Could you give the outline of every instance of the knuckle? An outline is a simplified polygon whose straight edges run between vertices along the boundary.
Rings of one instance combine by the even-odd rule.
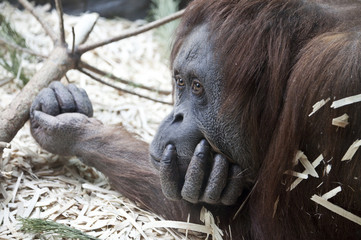
[[[183,199],[189,202],[193,203],[197,203],[198,201],[198,194],[195,194],[193,190],[194,189],[184,188],[184,186],[181,192],[181,195]]]
[[[234,205],[236,203],[236,199],[230,199],[226,198],[228,199],[222,199],[221,202],[222,204],[227,206]]]
[[[219,202],[219,197],[215,196],[213,196],[215,195],[209,192],[206,192],[203,198],[203,201],[209,204],[215,204]]]

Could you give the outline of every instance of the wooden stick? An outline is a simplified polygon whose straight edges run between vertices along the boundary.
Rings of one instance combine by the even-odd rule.
[[[91,78],[103,84],[118,90],[143,98],[156,102],[162,103],[163,104],[172,105],[172,103],[159,100],[146,96],[136,93],[135,92],[124,89],[106,82],[90,73],[89,73],[83,70],[85,69],[78,68],[79,71]]]
[[[156,92],[160,94],[167,95],[171,94],[171,91],[160,90],[154,89],[150,87],[145,86],[141,84],[134,83],[134,82],[123,79],[116,76],[110,73],[108,73],[99,69],[84,62],[80,62],[79,65],[80,67],[88,70],[99,75],[103,76],[122,83],[144,89],[149,91]]]
[[[45,31],[47,35],[51,38],[54,43],[58,40],[56,35],[54,32],[42,19],[35,11],[34,7],[26,0],[18,0],[24,7],[26,9],[32,14],[41,25]]]
[[[7,41],[1,37],[0,38],[0,45],[7,46],[18,51],[24,52],[27,53],[31,55],[37,56],[43,58],[47,58],[48,56],[38,53],[35,52],[29,49],[21,47],[15,44],[8,41]]]
[[[0,80],[0,87],[1,87],[12,81],[14,78],[13,77],[10,77]]]
[[[127,31],[122,32],[121,34],[115,37],[105,40],[101,41],[97,43],[86,46],[79,46],[78,50],[80,54],[84,53],[91,50],[111,43],[117,41],[133,36],[134,36],[165,24],[176,19],[181,17],[183,15],[184,11],[185,10],[181,10],[164,18],[157,20],[140,27],[135,29],[131,29]]]
[[[31,79],[9,105],[0,115],[0,141],[7,142],[11,141],[17,132],[25,123],[29,117],[29,111],[31,104],[41,89],[48,86],[50,82],[61,79],[67,71],[75,67],[75,59],[69,57],[67,50],[63,47],[56,47],[51,53],[48,59],[44,63],[42,67]],[[0,152],[1,154],[1,147]]]
[[[58,14],[59,22],[59,38],[61,46],[66,44],[65,39],[64,23],[63,14],[63,10],[61,0],[55,0],[56,9]]]
[[[76,37],[74,27],[72,27],[72,39],[73,37],[72,42],[72,46],[71,51],[72,55],[74,55],[75,49],[75,35]]]

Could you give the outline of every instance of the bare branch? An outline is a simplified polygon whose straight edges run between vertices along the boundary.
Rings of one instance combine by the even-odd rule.
[[[30,54],[31,55],[37,56],[43,58],[47,58],[48,56],[38,53],[35,52],[29,49],[21,47],[15,44],[8,41],[7,41],[1,37],[0,38],[0,45],[7,46],[13,49]]]
[[[121,40],[147,31],[165,24],[178,18],[179,18],[183,15],[184,11],[185,10],[181,10],[164,18],[157,20],[140,27],[135,29],[131,29],[127,31],[125,31],[118,36],[109,39],[93,44],[86,46],[79,46],[78,51],[81,54],[93,49],[109,44],[113,42]]]
[[[69,55],[64,47],[56,47],[51,53],[48,59],[44,63],[42,67],[31,79],[24,87],[22,90],[2,112],[0,112],[0,141],[6,142],[10,142],[21,127],[22,127],[29,117],[29,110],[32,102],[41,89],[47,86],[52,81],[61,79],[67,71],[74,68],[76,60],[69,57]],[[0,155],[1,153],[1,147],[0,149]]]
[[[72,39],[73,37],[72,42],[72,46],[71,51],[72,55],[74,55],[75,47],[75,31],[73,26],[72,29]]]
[[[59,30],[60,38],[59,36],[60,44],[63,45],[65,44],[65,34],[64,27],[63,10],[61,0],[55,0],[56,8],[58,14],[59,22]]]
[[[18,0],[24,7],[26,9],[31,13],[42,26],[45,31],[50,38],[51,38],[54,43],[58,40],[54,32],[53,31],[42,19],[35,11],[34,7],[26,0]]]
[[[111,79],[122,83],[144,89],[149,91],[156,92],[163,95],[167,95],[171,94],[171,91],[160,90],[154,89],[150,87],[135,83],[131,81],[125,80],[114,75],[110,73],[108,73],[99,69],[84,62],[80,62],[79,65],[80,67],[88,70],[92,72]]]
[[[10,77],[8,78],[7,78],[0,80],[0,87],[1,87],[12,81],[14,78]]]
[[[83,69],[79,67],[78,70],[84,74],[97,81],[103,84],[118,90],[125,92],[129,94],[135,95],[139,97],[147,99],[152,101],[161,103],[163,104],[172,105],[172,103],[159,100],[146,96],[136,93],[132,91],[127,90],[111,84],[106,82],[90,73],[87,72]]]
[[[88,13],[82,15],[77,23],[74,27],[75,36],[76,36],[75,40],[72,41],[74,41],[74,45],[77,46],[84,43],[88,38],[88,37],[93,29],[99,17],[99,14],[97,13]]]

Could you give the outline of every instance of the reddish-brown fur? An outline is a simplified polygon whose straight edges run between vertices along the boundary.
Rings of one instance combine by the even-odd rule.
[[[329,97],[333,100],[361,93],[361,78],[360,61],[361,41],[359,28],[361,7],[359,3],[349,1],[347,4],[297,1],[195,1],[189,8],[184,18],[173,49],[173,59],[183,40],[194,26],[205,22],[210,24],[213,35],[216,39],[216,55],[220,57],[223,66],[225,90],[225,109],[237,116],[241,113],[242,127],[247,127],[254,137],[252,146],[255,160],[260,166],[258,182],[248,203],[252,238],[260,239],[361,239],[361,227],[319,206],[310,200],[312,194],[322,194],[337,186],[342,186],[342,193],[330,200],[356,214],[361,215],[361,198],[360,185],[361,165],[358,153],[350,163],[339,161],[350,145],[361,136],[359,104],[335,110],[330,109],[330,103],[312,117],[308,117],[314,103]],[[293,169],[292,162],[297,150],[302,150],[313,161],[321,152],[326,159],[317,170],[322,177],[318,179],[309,179],[290,192],[285,190],[293,179],[284,177],[285,170]],[[352,123],[343,130],[331,125],[331,119],[344,113],[349,114]],[[329,175],[321,175],[326,164],[332,164],[332,169]],[[243,228],[232,223],[233,238],[238,239],[237,231]],[[273,207],[279,197],[278,208],[273,217]]]
[[[361,32],[358,26],[361,19],[361,5],[354,1],[350,1],[346,4],[284,0],[275,1],[255,0],[244,1],[227,0],[195,0],[187,9],[176,38],[172,54],[173,60],[183,41],[194,27],[203,23],[208,23],[215,41],[215,53],[223,64],[224,82],[224,111],[230,112],[235,119],[241,119],[240,124],[252,134],[252,151],[256,167],[259,171],[257,183],[244,208],[233,221],[233,217],[239,206],[229,207],[209,207],[219,219],[226,238],[243,239],[361,239],[361,226],[335,214],[310,200],[313,194],[320,195],[340,185],[343,191],[330,201],[361,217],[361,151],[357,152],[351,161],[341,162],[341,158],[348,148],[356,139],[361,138],[361,118],[360,103],[334,110],[330,108],[330,103],[334,100],[361,93]],[[165,199],[161,191],[158,175],[146,158],[146,152],[137,152],[148,147],[143,143],[131,142],[127,139],[116,137],[112,140],[106,139],[94,142],[107,142],[114,141],[120,148],[110,149],[106,146],[93,146],[94,149],[102,149],[103,153],[91,153],[82,157],[109,176],[114,185],[120,192],[166,218],[181,220],[186,220],[187,214],[192,211],[192,219],[197,220],[200,206],[194,206],[183,201],[175,202]],[[305,180],[291,192],[285,191],[294,178],[285,176],[284,171],[292,169],[303,172],[302,165],[293,166],[292,161],[297,150],[302,150],[311,162],[322,153],[325,159],[316,169],[320,177]],[[350,117],[350,125],[343,129],[331,125],[331,119],[341,115],[346,112]],[[314,103],[329,96],[332,100],[311,117],[308,117]],[[114,154],[120,150],[128,153],[130,160],[115,161]],[[102,133],[94,133],[94,138],[112,136],[113,133],[106,134]],[[330,173],[326,174],[324,169],[328,163],[332,165]],[[103,162],[98,161],[97,155],[104,160],[104,155],[110,155]],[[274,213],[275,202],[278,198],[279,202]]]

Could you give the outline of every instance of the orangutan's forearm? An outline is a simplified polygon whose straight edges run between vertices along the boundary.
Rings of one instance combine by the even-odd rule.
[[[113,187],[125,196],[137,202],[148,209],[168,219],[181,220],[186,221],[189,213],[195,221],[199,220],[199,206],[195,206],[184,201],[173,201],[166,199],[162,192],[158,172],[152,165],[149,159],[148,144],[134,137],[124,130],[120,128],[102,126],[97,131],[88,135],[82,140],[77,148],[77,156],[81,158],[84,163],[94,167],[105,174],[109,179]]]

